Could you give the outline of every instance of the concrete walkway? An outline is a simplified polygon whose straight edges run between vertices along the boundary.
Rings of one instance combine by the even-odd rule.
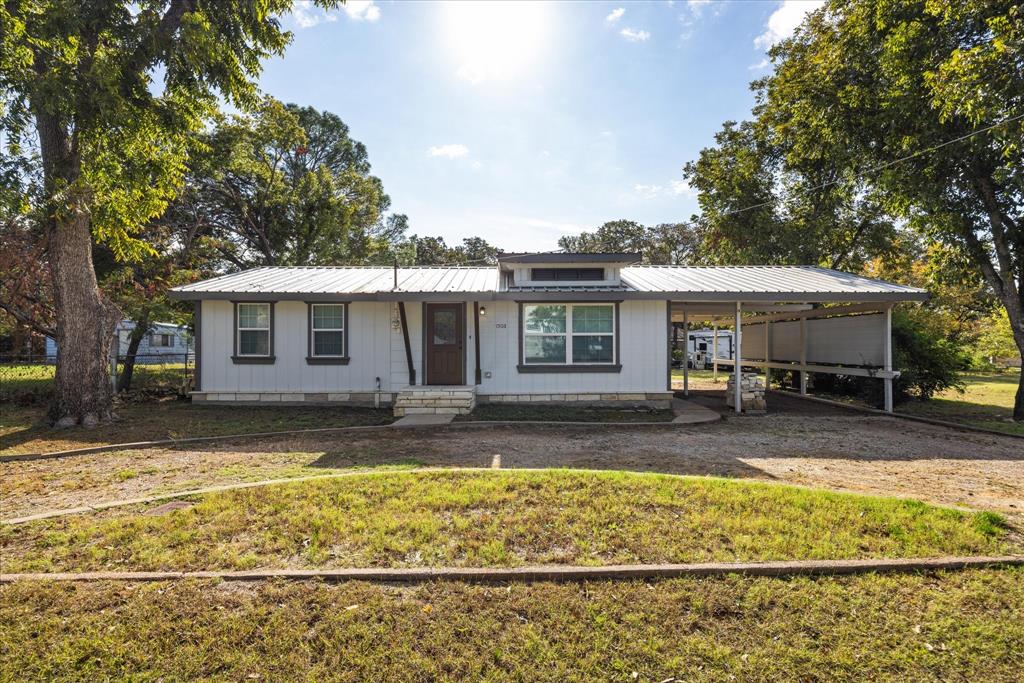
[[[672,398],[672,408],[676,416],[671,422],[677,424],[697,424],[717,421],[721,419],[721,415],[717,412],[696,403],[692,401],[678,398]]]
[[[402,417],[391,424],[391,427],[400,428],[450,424],[453,421],[455,414],[414,414]]]

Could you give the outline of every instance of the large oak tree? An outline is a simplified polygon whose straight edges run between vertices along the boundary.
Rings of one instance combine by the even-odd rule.
[[[290,38],[276,17],[290,9],[292,0],[217,0],[140,0],[132,3],[107,0],[7,0],[0,9],[0,126],[11,156],[21,155],[24,141],[36,137],[42,166],[46,250],[52,281],[59,355],[51,417],[57,425],[93,424],[111,417],[112,394],[105,365],[119,311],[99,290],[92,260],[93,240],[107,245],[121,259],[152,249],[134,236],[146,222],[161,214],[182,183],[189,139],[221,98],[244,110],[258,103],[255,79],[265,58],[282,52]]]
[[[756,83],[755,120],[745,128],[726,127],[717,146],[687,168],[691,184],[699,189],[711,234],[725,245],[771,249],[803,238],[850,264],[845,252],[828,245],[841,245],[844,234],[865,242],[858,232],[861,217],[872,220],[866,226],[884,227],[886,217],[909,227],[936,248],[929,250],[969,265],[983,279],[1006,313],[1018,351],[1024,351],[1024,51],[1024,8],[1011,0],[856,0],[832,0],[805,20],[793,37],[772,48],[773,74]],[[1014,419],[1024,420],[1024,375],[1014,405]],[[738,153],[721,154],[732,145]]]

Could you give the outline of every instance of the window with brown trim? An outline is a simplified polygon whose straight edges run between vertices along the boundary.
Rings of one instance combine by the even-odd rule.
[[[307,362],[311,364],[346,364],[348,360],[348,303],[308,303],[308,351]]]
[[[564,303],[530,302],[521,304],[521,355],[519,368],[521,372],[564,371],[598,371],[615,372],[619,370],[618,359],[618,307],[616,303]]]
[[[231,359],[237,364],[252,363],[274,363],[274,337],[273,333],[274,315],[274,304],[269,302],[234,302],[234,354]]]

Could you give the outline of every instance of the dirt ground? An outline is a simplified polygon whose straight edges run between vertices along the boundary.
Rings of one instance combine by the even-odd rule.
[[[935,503],[998,511],[1007,515],[1018,529],[1024,525],[1024,440],[966,432],[897,419],[867,415],[774,393],[769,397],[773,412],[764,416],[730,416],[714,394],[697,394],[694,400],[724,412],[722,422],[684,427],[630,427],[601,425],[562,427],[458,427],[441,430],[398,430],[360,434],[346,433],[210,444],[189,448],[133,450],[43,461],[0,464],[0,518],[150,494],[172,492],[195,487],[386,465],[447,465],[491,467],[494,454],[501,456],[501,467],[556,467],[618,469],[758,479],[873,494],[911,497]]]

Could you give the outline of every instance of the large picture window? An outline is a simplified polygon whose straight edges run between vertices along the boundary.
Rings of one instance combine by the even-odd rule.
[[[523,366],[591,366],[614,365],[616,361],[616,305],[611,303],[588,304],[523,304]]]
[[[272,356],[272,316],[270,303],[237,303],[236,308],[236,356],[240,358],[268,358]]]
[[[310,304],[311,309],[310,314],[310,358],[341,358],[347,355],[345,330],[346,326],[346,304]]]

